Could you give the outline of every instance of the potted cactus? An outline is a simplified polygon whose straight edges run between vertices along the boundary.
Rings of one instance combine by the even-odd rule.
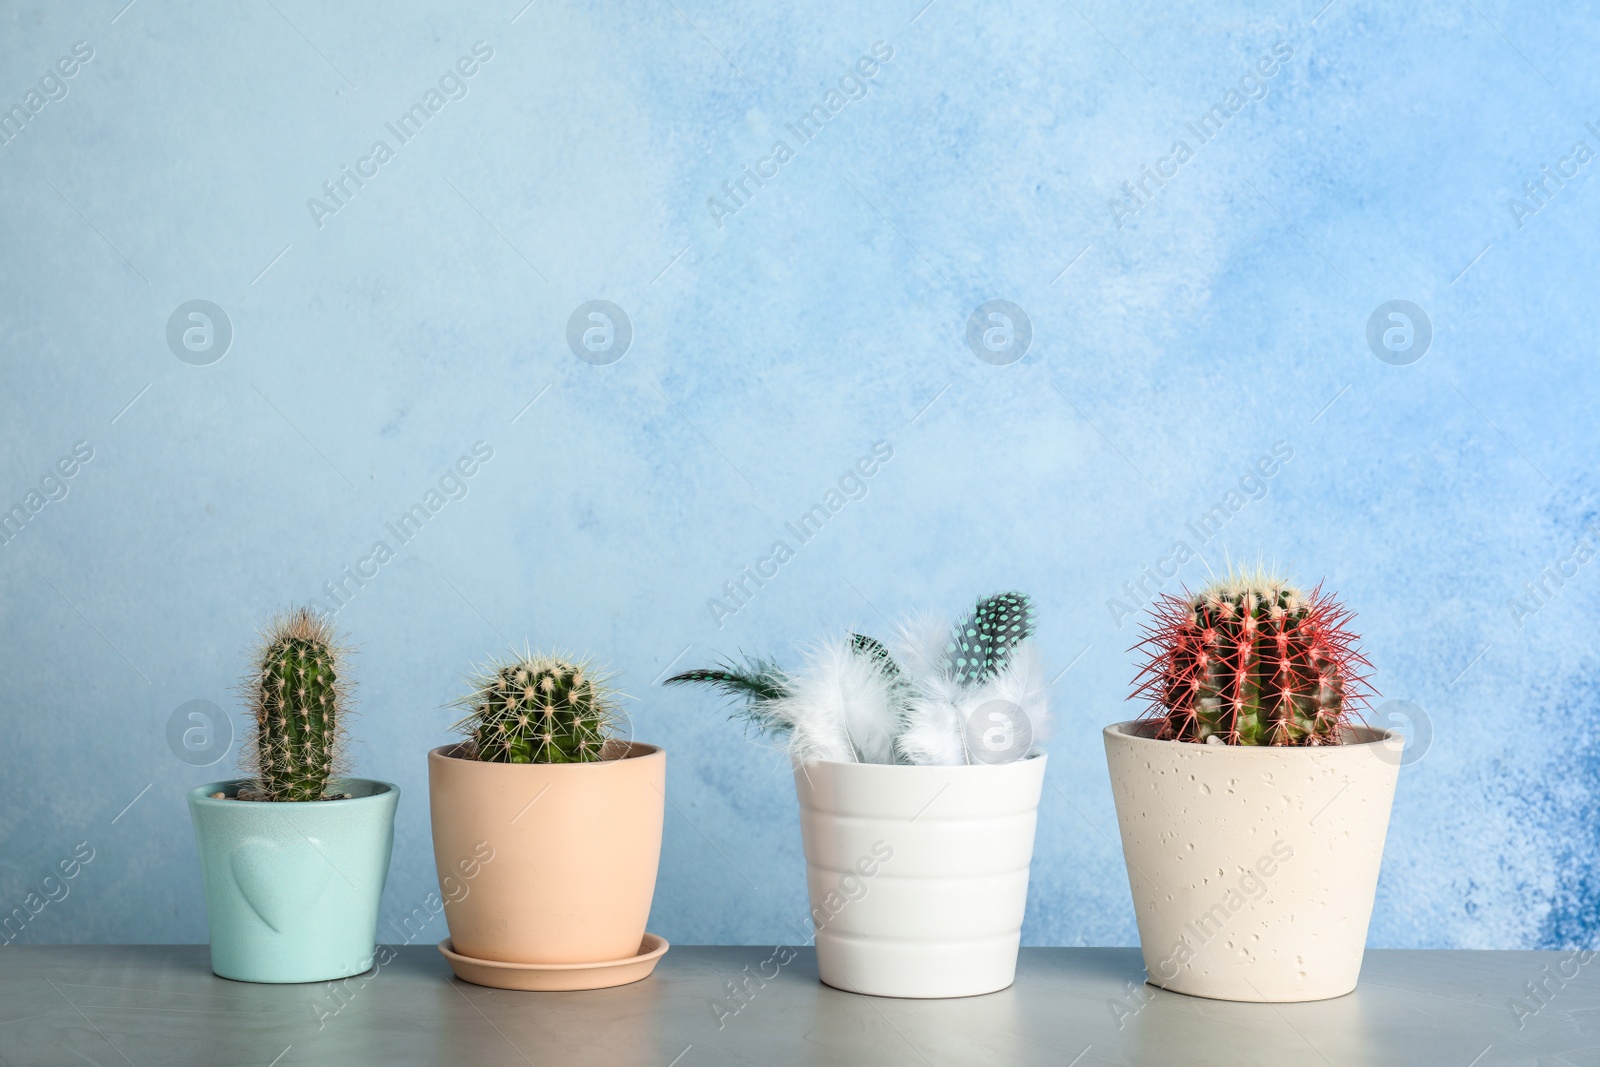
[[[648,975],[668,944],[645,930],[656,882],[664,820],[665,754],[660,748],[616,738],[617,696],[606,675],[587,662],[525,651],[481,668],[458,705],[467,713],[457,725],[465,740],[433,749],[428,756],[432,834],[441,890],[454,882],[453,875],[487,853],[495,859],[481,868],[466,894],[443,893],[449,938],[438,946],[460,978],[474,983],[512,989],[593,989],[636,981]]]
[[[275,617],[264,629],[243,689],[252,711],[252,735],[242,753],[247,777],[199,786],[187,794],[203,875],[213,972],[223,977],[249,982],[290,983],[334,980],[365,972],[373,963],[379,902],[389,866],[398,788],[386,782],[347,777],[343,743],[352,687],[346,665],[347,649],[326,618],[306,608]]]
[[[933,615],[905,622],[888,644],[858,633],[824,642],[810,653],[804,669],[791,673],[770,660],[756,658],[675,675],[666,684],[705,684],[744,701],[743,716],[761,732],[785,739],[794,769],[820,979],[829,986],[865,994],[917,998],[970,996],[1004,989],[1014,980],[1046,756],[1034,744],[1048,726],[1048,685],[1033,641],[1034,609],[1023,594],[1005,593],[983,599],[955,626]]]
[[[1365,727],[1358,716],[1370,693],[1349,611],[1319,587],[1307,593],[1259,569],[1213,581],[1195,594],[1165,595],[1154,607],[1141,646],[1147,657],[1131,696],[1149,704],[1143,718],[1108,726],[1104,739],[1148,981],[1168,990],[1217,999],[1266,1002],[1308,1001],[1342,996],[1357,984],[1404,740],[1397,732]]]

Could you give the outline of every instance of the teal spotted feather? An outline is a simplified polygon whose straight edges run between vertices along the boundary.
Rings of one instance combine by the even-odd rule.
[[[951,677],[964,684],[975,685],[988,680],[1004,667],[1012,649],[1034,632],[1034,609],[1028,596],[1014,591],[990,596],[979,601],[973,611],[956,626],[948,652]]]

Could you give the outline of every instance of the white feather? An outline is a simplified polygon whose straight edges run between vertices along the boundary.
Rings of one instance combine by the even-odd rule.
[[[1051,715],[1049,703],[1049,684],[1046,680],[1042,656],[1032,639],[1020,643],[1011,650],[1006,664],[985,687],[992,689],[995,698],[1007,701],[1021,708],[1031,728],[1034,745],[1050,737]]]
[[[911,615],[900,623],[890,644],[891,652],[904,673],[914,680],[923,681],[944,677],[953,626],[948,617],[936,613],[924,611]]]
[[[900,754],[912,764],[944,766],[963,765],[969,761],[963,734],[965,719],[956,708],[962,693],[961,686],[943,675],[930,675],[919,679],[906,705],[904,726],[897,743]]]
[[[967,728],[974,714],[997,700],[1020,709],[1029,730],[1029,746],[1016,754],[1021,759],[1048,735],[1050,724],[1049,700],[1042,659],[1032,640],[1014,646],[1005,665],[994,677],[979,685],[961,685],[941,675],[917,679],[916,693],[908,703],[905,726],[897,746],[904,757],[917,765],[958,765],[972,762]]]
[[[856,653],[847,637],[825,641],[808,654],[806,666],[796,677],[792,693],[778,702],[773,711],[795,723],[790,743],[790,757],[796,764],[816,760],[846,762],[893,763],[893,745],[900,719],[890,691],[890,680],[874,658]]]

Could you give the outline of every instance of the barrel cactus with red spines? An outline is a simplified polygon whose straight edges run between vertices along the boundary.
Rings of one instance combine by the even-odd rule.
[[[1277,578],[1259,572],[1212,581],[1197,594],[1163,595],[1153,607],[1140,647],[1147,657],[1131,696],[1150,703],[1145,719],[1155,724],[1154,737],[1189,742],[1257,746],[1303,746],[1340,744],[1342,729],[1357,722],[1371,692],[1365,677],[1370,665],[1357,648],[1357,636],[1347,627],[1354,615],[1318,586],[1307,594]]]

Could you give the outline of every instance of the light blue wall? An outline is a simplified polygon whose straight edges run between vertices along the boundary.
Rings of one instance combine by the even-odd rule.
[[[202,941],[205,922],[184,789],[224,773],[181,763],[166,742],[168,717],[191,699],[234,709],[243,648],[264,611],[311,600],[383,539],[399,549],[338,616],[360,647],[357,770],[403,788],[385,915],[408,913],[433,890],[424,765],[469,663],[511,640],[592,651],[620,670],[638,735],[668,748],[671,807],[653,928],[674,942],[792,941],[807,911],[792,786],[781,756],[753,746],[706,695],[652,685],[665,670],[741,649],[784,654],[821,633],[1014,586],[1036,595],[1053,672],[1058,712],[1025,933],[1029,944],[1131,944],[1136,937],[1098,731],[1125,708],[1136,625],[1108,604],[1183,538],[1202,551],[1164,589],[1258,554],[1338,590],[1358,614],[1382,693],[1424,708],[1433,742],[1403,775],[1370,939],[1378,946],[1520,947],[1592,940],[1599,921],[1594,562],[1522,619],[1507,602],[1570,552],[1596,514],[1594,289],[1600,161],[1587,162],[1540,207],[1522,191],[1580,142],[1600,150],[1600,25],[1550,5],[1361,2],[1265,6],[924,2],[764,6],[711,3],[384,5],[358,11],[295,0],[229,5],[116,0],[10,6],[0,20],[0,104],[17,103],[80,40],[94,55],[0,152],[0,505],[10,508],[81,440],[94,456],[0,551],[0,909],[9,910],[85,840],[96,857],[24,933],[25,941]],[[879,440],[894,456],[748,604],[716,625],[707,604]],[[164,336],[175,308],[199,298],[221,306],[234,330],[225,358],[204,367],[179,361]],[[992,298],[1025,308],[1034,336],[1021,362],[991,366],[966,346],[967,317]],[[625,308],[634,339],[620,362],[591,366],[567,349],[568,316],[592,298]],[[1367,346],[1368,316],[1394,298],[1423,307],[1433,338],[1419,363],[1390,366]],[[878,42],[894,49],[862,100],[844,102],[809,145],[786,131]],[[386,530],[480,440],[494,455],[407,545]],[[385,129],[480,40],[494,53],[408,144]],[[1203,546],[1185,530],[1280,441],[1293,458]],[[1188,127],[1279,44],[1292,54],[1204,145]],[[306,202],[382,138],[395,156],[319,226]],[[781,139],[794,156],[719,226],[707,203]],[[1192,154],[1146,206],[1110,205],[1181,139]]]

